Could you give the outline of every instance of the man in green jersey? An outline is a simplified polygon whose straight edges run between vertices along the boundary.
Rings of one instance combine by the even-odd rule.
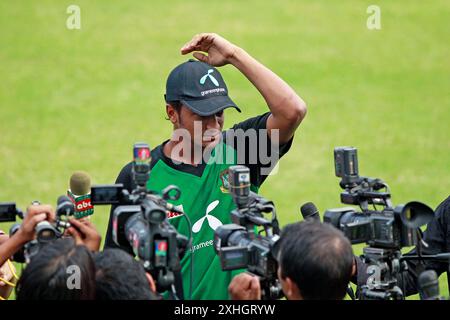
[[[236,272],[225,272],[221,270],[219,259],[213,248],[214,231],[219,225],[231,223],[230,213],[235,207],[228,189],[228,168],[233,165],[242,164],[250,168],[252,190],[256,192],[269,173],[274,167],[278,159],[289,150],[296,130],[306,114],[306,106],[304,102],[288,84],[242,49],[216,34],[204,33],[195,36],[180,49],[182,54],[192,53],[199,61],[192,59],[176,67],[170,74],[167,80],[165,97],[167,117],[174,129],[172,137],[151,151],[151,172],[147,187],[151,190],[160,191],[172,183],[181,189],[181,197],[172,203],[182,209],[192,223],[191,227],[182,216],[172,212],[168,215],[169,221],[183,234],[187,236],[192,232],[193,237],[192,246],[182,259],[182,275],[185,298],[200,299],[228,299],[228,285]],[[269,108],[268,112],[234,125],[231,129],[223,131],[224,115],[223,110],[230,107],[240,110],[229,97],[227,87],[216,67],[231,64],[244,74],[262,95]],[[135,187],[131,173],[132,164],[128,163],[122,170],[115,183],[122,183],[129,191]],[[104,247],[117,247],[112,238],[112,224],[110,219]],[[191,256],[194,262],[192,275],[190,269]],[[121,247],[131,253],[131,247]],[[188,294],[192,289],[192,297]]]

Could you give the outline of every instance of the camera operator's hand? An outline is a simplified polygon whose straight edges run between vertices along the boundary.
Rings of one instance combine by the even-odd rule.
[[[253,276],[247,273],[241,273],[233,278],[228,288],[229,293],[231,300],[261,300],[261,290],[259,278],[257,276]]]
[[[67,229],[67,233],[74,238],[77,245],[85,245],[89,250],[94,251],[99,251],[100,246],[101,242],[101,237],[94,226],[90,221],[86,220],[81,221],[73,218],[69,219],[71,227]]]
[[[55,219],[55,214],[52,207],[49,205],[32,205],[27,208],[27,212],[20,227],[18,231],[14,234],[7,240],[0,245],[0,266],[4,264],[7,260],[19,250],[20,250],[23,245],[35,238],[35,228],[38,223],[46,220],[52,223]]]
[[[9,239],[9,236],[5,234],[1,229],[0,232],[0,245],[5,242]]]
[[[54,222],[55,218],[55,213],[51,205],[32,205],[27,208],[27,212],[19,229],[17,232],[17,238],[24,244],[34,239],[35,237],[35,228],[38,223],[44,221]]]

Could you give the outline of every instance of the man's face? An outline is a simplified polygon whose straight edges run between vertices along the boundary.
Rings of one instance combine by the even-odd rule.
[[[283,278],[281,268],[281,266],[278,266],[277,275],[279,280],[282,287],[283,292],[287,295],[288,290],[285,278]],[[287,297],[288,299],[290,298],[288,297]]]
[[[224,113],[222,111],[210,116],[200,116],[191,111],[188,107],[182,106],[178,114],[176,123],[174,123],[175,129],[184,129],[189,132],[192,144],[199,145],[203,148],[207,147],[211,147],[217,144],[220,140],[222,130],[224,121]]]
[[[282,273],[281,266],[279,265],[277,272],[278,280],[279,278],[282,288],[282,289],[285,295],[288,300],[302,300],[302,299],[301,295],[297,286],[291,279],[286,277],[285,279],[282,275]]]

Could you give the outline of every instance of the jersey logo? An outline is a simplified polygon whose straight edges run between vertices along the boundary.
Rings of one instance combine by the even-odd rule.
[[[222,225],[221,221],[215,217],[209,214],[212,211],[216,208],[219,203],[219,200],[215,200],[208,205],[205,216],[201,218],[193,224],[192,230],[194,233],[198,233],[201,229],[205,220],[207,220],[208,224],[212,230],[216,230],[218,227]]]
[[[220,173],[220,177],[222,184],[220,187],[221,192],[224,193],[229,193],[229,177],[228,168]]]

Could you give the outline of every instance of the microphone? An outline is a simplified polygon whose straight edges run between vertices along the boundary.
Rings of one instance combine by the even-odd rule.
[[[320,222],[320,217],[319,212],[316,206],[311,202],[307,202],[301,206],[300,210],[304,220],[313,220],[319,222]]]
[[[64,195],[58,197],[57,202],[56,212],[56,216],[70,216],[74,214],[75,212],[75,207],[73,203],[69,197]]]
[[[252,196],[252,192],[250,190],[250,168],[240,165],[235,166],[230,166],[228,170],[229,189],[233,199],[236,205],[239,210],[245,208],[248,204]]]
[[[421,300],[440,300],[441,298],[439,294],[439,284],[437,275],[434,270],[426,270],[419,275],[418,280],[418,290],[420,294]]]
[[[136,142],[133,147],[133,158],[132,173],[133,179],[139,188],[146,190],[147,181],[148,181],[151,168],[150,167],[151,157],[151,153],[150,148],[148,144],[144,142]]]
[[[67,196],[63,195],[57,198],[56,217],[57,215],[56,224],[57,228],[62,228],[65,230],[61,233],[63,234],[64,233],[66,229],[70,227],[70,223],[66,220],[61,219],[62,216],[69,217],[69,216],[73,216],[75,212],[75,206],[71,199]]]
[[[70,188],[67,193],[68,196],[72,202],[75,206],[74,218],[79,219],[92,215],[95,212],[91,203],[91,196],[90,192],[91,188],[91,181],[90,176],[85,172],[81,171],[77,171],[72,174],[69,181]]]

